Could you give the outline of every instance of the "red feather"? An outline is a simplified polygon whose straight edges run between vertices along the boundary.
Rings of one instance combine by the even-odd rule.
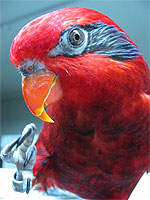
[[[36,58],[40,61],[44,62],[47,68],[55,73],[60,75],[60,79],[64,95],[63,99],[53,105],[49,106],[47,112],[55,122],[54,124],[44,122],[36,145],[38,150],[36,162],[34,168],[34,174],[36,178],[36,183],[40,183],[45,188],[55,185],[59,187],[70,191],[84,198],[93,199],[128,199],[129,196],[143,173],[148,170],[149,158],[149,147],[150,93],[150,87],[149,83],[150,73],[147,65],[141,55],[135,58],[122,61],[118,61],[97,53],[88,53],[83,56],[70,57],[60,56],[53,58],[46,57],[49,51],[57,45],[59,38],[61,32],[74,24],[86,25],[98,22],[103,22],[110,25],[113,25],[123,32],[123,30],[110,19],[101,13],[89,9],[81,8],[67,8],[44,15],[27,24],[16,37],[12,45],[10,57],[12,63],[17,66],[25,59],[31,59]]]

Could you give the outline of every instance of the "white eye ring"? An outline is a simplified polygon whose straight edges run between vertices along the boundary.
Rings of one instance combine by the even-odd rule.
[[[48,56],[53,57],[55,57],[59,55],[63,55],[72,57],[75,56],[81,55],[84,51],[88,44],[88,32],[80,27],[75,27],[65,31],[60,35],[59,42],[55,48],[51,50],[48,54]]]

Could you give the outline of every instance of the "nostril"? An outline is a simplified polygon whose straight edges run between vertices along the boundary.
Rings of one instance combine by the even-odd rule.
[[[19,65],[18,64],[19,71],[20,71],[22,75],[27,76],[36,72],[40,70],[46,69],[45,68],[45,64],[42,62],[40,62],[36,59],[31,60],[29,59],[25,59],[27,60],[23,60],[25,61]]]
[[[34,70],[32,65],[31,65],[27,67],[23,67],[19,70],[23,73],[23,75],[27,76],[26,75],[32,74]]]
[[[29,72],[33,70],[33,66],[28,66],[27,69]]]

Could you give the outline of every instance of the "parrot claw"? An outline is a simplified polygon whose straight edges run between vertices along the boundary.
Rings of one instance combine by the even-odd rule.
[[[0,156],[2,160],[9,163],[13,163],[13,154],[16,149],[15,147],[17,144],[20,138],[21,137],[17,138],[18,139],[14,140],[9,144],[8,144],[2,149],[1,154]]]
[[[31,181],[33,177],[32,172],[33,166],[35,162],[37,149],[36,149],[35,145],[32,145],[36,130],[36,128],[35,124],[31,123],[31,124],[26,125],[22,133],[22,135],[15,140],[5,146],[1,152],[1,154],[0,156],[2,160],[8,163],[12,163],[16,165],[17,171],[14,176],[13,182],[13,186],[14,190],[20,192],[24,192],[29,193],[29,191],[31,188]],[[27,170],[29,172],[26,174]],[[29,177],[30,175],[30,179]]]
[[[36,149],[35,145],[34,145],[30,147],[27,153],[25,161],[23,167],[27,169],[27,168],[31,169],[33,166],[32,162],[33,164],[33,160],[35,160],[36,156],[37,149]]]
[[[31,132],[35,130],[34,129],[37,127],[33,126],[33,124],[30,124],[28,125],[24,128],[29,130],[25,131],[24,135],[23,133],[22,136],[17,139],[19,139],[17,143],[17,148],[25,141],[28,136],[34,134]],[[31,127],[28,126],[32,125],[31,126]]]

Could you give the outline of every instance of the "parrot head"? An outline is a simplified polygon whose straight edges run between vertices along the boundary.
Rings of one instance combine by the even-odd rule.
[[[108,17],[96,11],[90,9],[77,7],[69,7],[46,14],[30,22],[22,28],[13,41],[10,52],[10,60],[20,71],[22,75],[22,89],[24,98],[27,105],[31,112],[39,118],[48,122],[54,122],[46,112],[45,107],[53,104],[60,100],[64,97],[81,104],[87,104],[96,101],[97,95],[104,96],[99,89],[101,83],[105,81],[108,75],[107,68],[109,60],[116,62],[138,57],[140,53],[136,46],[122,29]]]

